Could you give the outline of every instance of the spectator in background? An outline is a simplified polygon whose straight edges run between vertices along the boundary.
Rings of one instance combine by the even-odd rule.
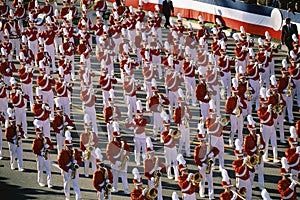
[[[300,12],[300,0],[294,0],[290,2],[287,4],[287,5],[288,12],[292,12],[295,16],[295,12]]]
[[[281,39],[282,45],[286,45],[288,49],[288,55],[293,48],[292,41],[293,43],[292,35],[295,34],[298,38],[298,32],[297,27],[296,25],[291,23],[291,19],[290,18],[286,18],[285,21],[286,24],[283,26],[282,31]]]
[[[171,0],[164,0],[163,3],[162,11],[165,17],[166,21],[164,27],[165,25],[165,28],[169,27],[167,26],[170,25],[169,19],[171,15],[174,15],[174,9],[173,4]]]
[[[118,6],[120,6],[122,1],[123,0],[116,0],[117,7]]]

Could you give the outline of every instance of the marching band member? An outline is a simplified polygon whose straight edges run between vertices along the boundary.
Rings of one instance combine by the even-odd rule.
[[[65,148],[59,153],[58,158],[58,165],[61,169],[61,171],[64,183],[64,192],[66,200],[70,200],[70,183],[72,182],[74,192],[75,192],[76,196],[76,200],[82,199],[81,198],[81,194],[80,189],[78,184],[79,178],[79,166],[82,162],[82,159],[79,150],[75,149],[73,149],[73,144],[71,134],[69,131],[66,131],[65,136],[66,134],[66,138],[64,142]]]
[[[72,67],[70,61],[71,60],[66,59],[65,55],[64,54],[64,49],[63,51],[62,46],[60,46],[60,51],[59,56],[60,58],[57,63],[58,65],[58,73],[63,76],[64,76],[65,81],[68,83],[72,82],[71,81],[70,74]],[[69,93],[68,95],[71,101],[71,94]]]
[[[53,119],[54,115],[54,103],[53,98],[54,100],[54,95],[52,89],[52,85],[56,84],[55,83],[55,81],[52,76],[46,74],[44,69],[43,68],[39,68],[40,74],[37,78],[37,84],[40,89],[41,89],[42,93],[43,102],[48,104],[51,110],[50,120],[51,119]]]
[[[248,129],[250,133],[250,134],[246,135],[244,139],[244,148],[243,148],[245,153],[248,157],[249,159],[253,158],[256,159],[253,164],[255,168],[258,172],[258,176],[259,188],[262,190],[264,187],[264,162],[262,158],[261,158],[265,150],[265,143],[261,134],[259,131],[256,131],[255,121],[253,120],[252,115],[248,115],[247,117],[248,125]],[[252,187],[254,186],[253,181],[254,183],[254,179],[255,173],[250,172],[250,178]]]
[[[93,83],[92,78],[95,77],[95,73],[90,69],[87,68],[85,64],[81,63],[79,64],[81,68],[78,73],[79,77],[79,78],[81,81],[82,86],[88,88],[93,88]]]
[[[145,128],[147,124],[147,120],[143,115],[143,111],[142,104],[140,100],[139,99],[136,103],[137,110],[136,113],[137,114],[136,117],[132,120],[125,123],[126,128],[133,127],[134,127],[134,137],[135,151],[134,149],[135,157],[135,161],[138,167],[140,164],[140,152],[142,148],[142,157],[144,161],[146,157],[146,137]]]
[[[64,51],[63,52],[65,56],[66,60],[68,60],[71,66],[71,79],[74,80],[75,80],[74,58],[75,50],[75,45],[70,38],[71,37],[67,37],[67,35],[64,35],[65,40],[62,44],[62,47]]]
[[[273,150],[273,162],[275,163],[280,161],[277,158],[277,146],[276,133],[274,125],[274,121],[277,117],[277,113],[274,113],[272,109],[272,105],[268,103],[267,98],[266,100],[265,88],[261,88],[260,95],[261,93],[261,106],[257,111],[258,117],[260,118],[260,122],[262,126],[262,136],[264,141],[266,145],[265,146],[266,149],[264,153],[263,158],[264,162],[270,161],[268,159],[268,151],[269,141],[271,138],[271,143]]]
[[[243,127],[243,120],[242,109],[247,107],[245,101],[238,96],[238,79],[233,77],[232,82],[232,86],[231,90],[233,95],[227,98],[225,107],[226,113],[230,114],[231,129],[230,133],[229,144],[230,147],[233,147],[233,141],[236,131],[238,131],[238,139],[243,142],[243,131],[242,133]]]
[[[93,177],[92,183],[94,188],[97,190],[97,196],[98,200],[106,200],[104,199],[110,200],[111,198],[111,194],[110,189],[111,191],[111,186],[113,183],[113,175],[111,169],[105,166],[103,158],[103,156],[100,149],[98,148],[96,148],[95,152],[96,156],[96,160],[97,170],[94,172]]]
[[[268,77],[270,77],[270,73],[269,60],[270,62],[267,51],[264,50],[263,41],[260,37],[258,40],[258,48],[259,52],[256,55],[256,59],[258,63],[259,67],[260,68],[264,69],[264,72],[261,72],[260,75],[260,84],[261,88],[266,82],[266,88],[269,88],[270,81]]]
[[[165,75],[165,84],[167,91],[167,95],[170,102],[169,107],[169,113],[171,120],[172,122],[173,120],[173,106],[178,107],[178,103],[177,100],[178,96],[179,82],[181,82],[183,80],[182,76],[175,71],[173,67],[173,57],[171,54],[168,59],[168,65]]]
[[[286,112],[287,111],[289,123],[294,123],[293,108],[293,89],[296,88],[295,83],[294,83],[292,78],[289,74],[287,67],[288,66],[283,66],[280,70],[282,74],[282,75],[279,79],[277,84],[278,92],[278,93],[282,94],[283,99],[286,103],[286,109],[284,109],[284,116]]]
[[[180,134],[178,130],[174,130],[170,129],[170,121],[168,115],[165,115],[163,122],[165,128],[163,132],[162,133],[162,137],[164,144],[164,154],[167,167],[167,175],[168,179],[172,179],[174,178],[171,173],[171,168],[173,164],[173,168],[175,177],[175,181],[178,181],[179,172],[178,171],[178,163],[176,158],[177,154],[177,150],[176,143],[178,142],[180,135],[178,134]]]
[[[274,126],[276,131],[277,124],[279,124],[280,142],[281,143],[286,143],[285,139],[284,138],[284,126],[283,128],[284,120],[284,112],[283,112],[286,106],[286,103],[284,99],[283,100],[283,95],[279,93],[278,92],[277,84],[275,75],[271,75],[270,79],[271,81],[270,89],[268,91],[267,89],[268,104],[271,104],[274,110],[274,107],[277,109],[272,111],[277,113],[277,117],[274,121]]]
[[[21,126],[17,124],[16,124],[14,111],[10,108],[9,107],[7,111],[8,113],[8,118],[5,123],[5,133],[6,139],[8,143],[10,158],[10,165],[12,170],[16,169],[15,168],[15,161],[17,157],[18,170],[22,172],[23,170],[24,172],[23,163],[23,157],[22,155],[23,151],[22,138],[26,138],[24,136],[24,132]]]
[[[116,84],[117,82],[116,78],[115,78],[109,74],[107,68],[102,68],[102,73],[100,77],[98,82],[102,89],[103,101],[103,103],[104,107],[108,106],[108,102],[107,100],[109,96],[109,92],[111,88],[112,90],[112,84]]]
[[[209,55],[206,49],[205,51],[205,47],[207,44],[202,36],[199,40],[198,50],[197,51],[196,58],[196,62],[198,66],[198,73],[205,74],[206,74],[207,67],[208,65],[209,59],[210,53]]]
[[[132,171],[133,177],[134,175],[133,181],[135,188],[131,191],[130,196],[132,200],[144,200],[151,199],[148,197],[148,193],[149,189],[147,188],[143,188],[142,186],[143,182],[142,181],[142,177],[141,177],[137,168],[134,168]]]
[[[226,56],[226,45],[224,41],[220,41],[222,42],[220,43],[221,47],[220,51],[221,55],[218,59],[218,65],[220,68],[220,73],[222,84],[224,88],[227,93],[225,98],[225,94],[224,97],[225,99],[229,97],[230,95],[231,97],[231,66],[235,66],[235,60],[234,58],[230,58],[227,54]]]
[[[91,68],[90,57],[91,52],[92,54],[92,49],[89,43],[87,42],[86,41],[86,37],[85,39],[84,35],[80,35],[80,43],[77,47],[77,51],[80,56],[80,62],[81,62],[86,65],[86,66],[89,70]]]
[[[188,168],[186,162],[181,154],[178,154],[177,159],[179,163],[178,167],[178,171],[180,171],[180,175],[178,178],[178,184],[181,189],[182,193],[182,198],[185,200],[196,200],[196,196],[195,191],[199,186],[199,182],[194,181],[194,174],[190,173],[188,173]]]
[[[59,74],[59,78],[58,80],[55,84],[55,90],[57,94],[58,101],[60,101],[60,105],[61,105],[65,113],[70,116],[70,100],[68,94],[68,92],[72,92],[72,86],[71,84],[66,82],[62,73]]]
[[[65,132],[67,129],[71,129],[75,126],[74,125],[69,116],[65,113],[64,112],[62,107],[59,101],[56,100],[56,113],[54,117],[54,119],[52,123],[52,127],[54,131],[56,134],[56,141],[58,154],[63,149],[65,138]]]
[[[196,38],[196,35],[194,35],[193,30],[192,24],[189,21],[188,26],[188,34],[185,38],[183,44],[184,46],[188,46],[190,48],[191,52],[191,58],[192,60],[196,60],[196,46],[198,42]]]
[[[27,64],[23,65],[22,63],[21,68],[18,69],[18,75],[22,84],[22,86],[21,86],[25,94],[29,95],[30,107],[32,107],[34,102],[33,97],[33,91],[32,87],[33,77],[33,71],[32,73],[33,68],[31,67],[34,67]],[[26,107],[27,105],[27,100],[25,103]]]
[[[4,82],[7,86],[11,86],[10,79],[13,78],[13,74],[16,70],[16,68],[14,64],[10,58],[10,56],[5,54],[3,51],[4,51],[4,48],[1,48],[2,57],[2,61],[0,65],[0,71],[3,76],[3,80]]]
[[[144,24],[145,12],[142,8],[142,4],[143,4],[142,0],[139,0],[139,5],[135,13],[135,17],[137,20],[138,21],[142,24],[143,27]]]
[[[7,111],[8,107],[8,100],[7,95],[8,89],[4,82],[2,77],[0,77],[0,113],[3,113],[5,117],[5,119],[8,119],[8,115]]]
[[[34,139],[32,146],[32,150],[34,154],[36,154],[38,177],[37,181],[41,187],[42,187],[46,186],[43,180],[43,168],[45,168],[47,177],[47,182],[48,188],[52,188],[52,184],[51,165],[50,154],[50,150],[53,150],[53,145],[49,137],[44,136],[44,133],[42,127],[40,127],[35,129],[36,135],[37,135],[36,139]]]
[[[162,18],[160,15],[160,9],[158,5],[155,5],[154,20],[153,18],[154,22],[154,27],[157,34],[158,40],[161,44],[162,42],[162,32],[161,28]]]
[[[107,146],[106,155],[108,159],[110,162],[113,175],[113,184],[112,191],[113,193],[118,192],[118,182],[119,174],[121,175],[123,187],[124,187],[124,194],[129,194],[127,174],[127,162],[129,158],[128,156],[130,151],[130,147],[128,146],[127,141],[121,138],[121,134],[119,130],[119,126],[118,122],[113,122],[113,131],[112,135],[114,139],[110,142],[109,142]]]
[[[178,35],[178,39],[180,44],[183,44],[184,40],[183,34],[185,30],[185,28],[182,23],[182,18],[181,13],[178,13],[177,16],[177,20],[178,24],[179,25],[175,26],[175,31],[176,31]]]
[[[159,157],[155,155],[155,151],[152,143],[150,137],[148,137],[146,138],[147,150],[146,149],[148,157],[144,161],[144,175],[147,177],[148,181],[148,189],[156,188],[158,192],[157,195],[158,196],[157,199],[161,200],[163,199],[162,188],[161,178],[162,172],[164,172],[166,170],[164,165]]]
[[[128,113],[127,115],[129,120],[131,120],[133,116],[133,113],[136,114],[137,107],[136,106],[137,99],[136,96],[136,91],[139,90],[140,90],[140,86],[138,84],[138,79],[137,81],[131,76],[126,73],[124,73],[124,77],[123,88],[125,92],[125,99],[126,104],[128,107]]]
[[[290,147],[285,150],[285,157],[286,157],[288,162],[290,162],[290,158],[292,158],[292,156],[296,151],[296,147],[298,146],[297,137],[297,133],[296,133],[297,131],[295,127],[296,126],[291,126],[290,129],[290,137],[288,139]]]
[[[218,37],[218,31],[216,27],[213,27],[212,30],[213,35],[212,33],[213,42],[211,43],[211,47],[212,53],[214,56],[214,60],[217,61],[218,61],[219,56],[221,56],[220,49],[221,51],[221,44],[220,46],[221,40],[222,39]],[[215,64],[218,64],[216,61]],[[217,68],[217,65],[216,66]]]
[[[241,140],[237,139],[235,141],[235,147],[236,145],[234,152],[236,156],[236,161],[235,159],[232,163],[232,167],[235,172],[236,178],[236,185],[237,189],[242,189],[240,188],[245,187],[247,192],[246,194],[246,198],[247,200],[251,200],[252,198],[252,187],[250,179],[250,172],[254,173],[255,172],[255,168],[251,164],[248,157],[244,157],[243,147],[242,144]]]
[[[108,103],[108,107],[107,105],[104,109],[104,121],[108,124],[106,125],[107,129],[107,133],[108,139],[109,142],[113,140],[112,134],[113,130],[113,129],[112,125],[114,121],[117,121],[121,119],[121,112],[118,106],[115,105],[114,98],[115,98],[114,94],[114,90],[112,88],[109,92]]]
[[[8,32],[8,36],[10,40],[12,43],[12,55],[15,49],[16,52],[16,58],[18,57],[20,49],[20,41],[21,33],[20,28],[18,22],[14,20],[15,16],[14,17],[14,13],[12,9],[9,10],[8,20],[9,21],[4,24],[3,32],[5,33],[6,31]]]
[[[41,90],[37,87],[36,90],[36,103],[33,104],[32,109],[32,110],[34,117],[35,120],[33,121],[34,125],[38,124],[42,127],[44,135],[50,139],[51,139],[50,132],[50,125],[49,116],[51,113],[51,111],[48,105],[48,104],[43,102]]]
[[[19,54],[18,59],[21,65],[30,65],[28,66],[33,67],[33,63],[34,59],[33,51],[32,50],[28,48],[28,44],[27,37],[23,35],[22,37],[22,41],[21,46],[22,44],[22,50],[20,50]]]
[[[28,21],[29,27],[24,28],[23,32],[22,30],[22,35],[25,35],[27,37],[28,41],[28,48],[32,50],[34,57],[35,57],[38,52],[38,31],[36,26],[35,25],[33,20],[34,20],[31,14],[29,14],[29,19]]]
[[[228,40],[226,35],[224,31],[223,30],[224,27],[220,19],[218,18],[216,18],[216,22],[215,27],[216,27],[218,31],[217,35],[218,35],[219,40],[222,40],[226,42]]]
[[[236,61],[236,73],[238,73],[238,69],[241,65],[244,72],[246,68],[246,60],[248,53],[248,48],[245,46],[243,46],[241,40],[240,42],[240,37],[238,33],[234,33],[232,37],[234,38],[236,45],[235,49],[234,50],[235,57]]]
[[[137,20],[136,27],[136,34],[133,41],[134,41],[133,50],[134,51],[135,51],[137,56],[137,60],[140,64],[142,60],[141,54],[141,50],[143,46],[142,43],[142,41],[143,31],[141,23]]]
[[[264,45],[263,45],[266,52],[267,52],[269,59],[270,74],[273,75],[274,75],[274,65],[275,67],[274,58],[274,53],[278,53],[278,45],[276,48],[274,44],[271,44],[271,37],[268,31],[265,31],[265,34]]]
[[[191,54],[186,54],[185,59],[185,60],[182,65],[183,72],[184,76],[186,92],[185,100],[186,98],[186,104],[189,105],[190,103],[190,96],[192,99],[192,105],[195,106],[196,106],[196,97],[195,93],[196,85],[195,76],[196,64],[193,59],[192,61],[190,55]]]
[[[3,144],[2,141],[3,137],[2,130],[2,125],[5,124],[5,120],[8,119],[8,115],[6,119],[3,113],[4,112],[1,112],[0,115],[0,127],[1,125],[0,132],[0,160],[4,159],[3,158],[3,154],[2,151],[3,147],[2,149]]]
[[[3,39],[1,43],[0,44],[2,57],[6,56],[8,60],[12,60],[12,54],[13,48],[12,43],[9,38],[9,34],[7,30],[5,31],[4,32]]]
[[[82,30],[83,26],[86,26],[87,30],[91,30],[92,25],[93,25],[91,16],[91,12],[88,9],[89,5],[86,5],[87,1],[88,2],[90,3],[89,1],[83,0],[81,1],[86,2],[86,3],[82,3],[81,10],[81,14],[82,14],[78,22],[78,29]],[[91,42],[90,40],[89,42]]]
[[[197,85],[195,92],[196,92],[196,97],[199,102],[200,102],[201,116],[202,117],[203,117],[204,122],[209,116],[208,110],[209,108],[209,102],[211,98],[211,94],[207,83],[205,79],[205,76],[201,74],[199,74],[199,77],[200,81]]]
[[[45,70],[46,74],[50,75],[50,66],[49,66],[52,61],[51,60],[50,54],[46,51],[45,51],[44,47],[44,43],[42,38],[39,38],[38,41],[38,47],[39,51],[35,56],[35,64],[40,68],[44,70]]]
[[[85,114],[89,115],[91,119],[92,125],[92,129],[94,133],[98,134],[98,131],[96,113],[95,104],[96,100],[96,96],[93,88],[85,88],[80,91],[80,98],[82,101],[82,106],[84,113]]]
[[[96,132],[92,131],[92,122],[89,116],[90,115],[85,114],[84,119],[85,120],[84,122],[85,132],[80,135],[80,148],[83,153],[82,154],[83,159],[84,163],[84,171],[85,177],[89,177],[88,169],[91,162],[92,172],[93,173],[95,172],[97,168],[96,165],[96,161],[95,150],[98,145],[98,137]]]
[[[204,21],[201,15],[199,15],[198,18],[199,21],[198,22],[199,26],[200,24],[200,29],[198,29],[197,34],[197,39],[200,40],[200,38],[204,37],[203,38],[206,42],[209,39],[210,35],[209,31],[207,27],[205,27]],[[207,52],[208,48],[208,45],[206,44],[204,48]]]
[[[12,76],[11,81],[12,89],[10,92],[10,99],[14,108],[16,121],[16,124],[21,126],[23,131],[24,131],[24,136],[27,137],[27,117],[26,112],[25,99],[29,99],[28,95],[24,94],[22,89],[18,87],[18,84]]]
[[[283,199],[296,200],[297,198],[296,188],[294,188],[298,185],[296,181],[287,177],[288,176],[284,173],[281,173],[282,177],[282,179],[278,181],[278,190],[280,194],[282,200]]]
[[[53,27],[53,23],[49,15],[46,19],[46,22],[47,30],[45,30],[39,34],[39,37],[43,39],[44,40],[44,44],[45,52],[46,50],[49,54],[51,59],[52,72],[55,73],[56,73],[57,70],[55,64],[55,54],[54,39],[57,33],[57,30],[54,30]]]
[[[218,80],[219,74],[218,69],[214,68],[214,63],[212,55],[210,55],[209,63],[208,64],[208,68],[206,71],[205,78],[206,76],[206,83],[208,87],[209,92],[210,90],[211,98],[215,101],[216,107],[216,111],[219,116],[220,114],[220,88]]]
[[[293,61],[291,66],[288,67],[288,70],[290,74],[290,77],[292,77],[294,84],[295,82],[296,89],[295,87],[296,92],[295,92],[294,96],[297,95],[297,105],[299,110],[300,108],[300,70],[298,65],[296,64],[293,65],[293,63],[296,63],[294,62]]]
[[[190,129],[189,122],[192,118],[191,112],[187,105],[185,105],[185,101],[183,92],[181,88],[177,90],[179,95],[178,99],[178,107],[175,108],[174,115],[173,114],[174,123],[176,123],[181,134],[181,136],[179,142],[178,153],[182,153],[181,152],[184,144],[185,150],[185,155],[186,157],[190,157]]]
[[[246,67],[246,72],[249,83],[252,87],[254,92],[252,95],[252,102],[253,104],[255,100],[255,111],[256,109],[256,112],[260,105],[259,97],[260,91],[260,74],[265,72],[265,70],[261,67],[259,67],[258,62],[255,62],[255,56],[254,52],[252,48],[249,48],[249,54],[248,59],[249,63]]]
[[[207,179],[208,185],[208,193],[209,199],[214,199],[213,179],[212,168],[214,158],[218,155],[219,151],[217,147],[215,147],[211,143],[209,147],[206,143],[206,134],[204,128],[204,123],[201,118],[199,123],[198,126],[198,132],[197,137],[200,143],[199,145],[195,147],[194,152],[194,160],[195,164],[197,164],[199,171],[201,174],[201,181],[199,184],[199,193],[201,198],[205,198],[205,183]]]
[[[209,118],[207,118],[205,122],[207,130],[207,134],[209,135],[209,139],[210,145],[217,148],[219,152],[218,154],[219,164],[219,171],[220,171],[225,168],[224,167],[224,145],[223,130],[225,130],[226,126],[229,122],[228,120],[224,122],[221,121],[223,117],[219,117],[217,113],[216,112],[216,107],[213,100],[209,100],[209,114],[210,114]],[[202,118],[201,117],[200,122],[202,122]],[[225,120],[227,119],[226,117]]]
[[[160,131],[160,135],[163,132],[164,128],[162,120],[162,113],[167,114],[164,112],[164,105],[168,105],[169,104],[169,100],[163,95],[158,93],[158,89],[155,82],[152,86],[151,88],[153,92],[153,95],[150,97],[149,102],[149,106],[150,110],[153,114],[153,134],[152,138],[156,141],[157,132]],[[162,138],[161,141],[162,143]]]

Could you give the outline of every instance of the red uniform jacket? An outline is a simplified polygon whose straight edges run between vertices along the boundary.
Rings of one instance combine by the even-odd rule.
[[[42,103],[44,104],[40,103],[35,103],[32,108],[33,114],[34,114],[34,118],[39,120],[44,121],[48,119],[51,112],[50,108],[46,108],[49,107],[48,104]]]
[[[64,80],[63,82],[56,82],[55,87],[55,91],[57,92],[57,96],[60,97],[68,97],[68,91],[72,92],[72,88],[71,86],[67,86],[67,84]]]
[[[178,139],[173,139],[171,135],[170,135],[168,130],[164,130],[162,133],[162,138],[164,142],[164,146],[170,148],[171,148],[175,147],[176,149],[176,143],[180,140]]]
[[[111,141],[109,144],[108,142],[106,154],[108,160],[113,164],[117,163],[116,162],[116,161],[120,161],[120,157],[121,155],[119,154],[121,150],[121,142],[115,141]],[[126,152],[126,156],[128,156],[130,151],[130,147],[129,146],[125,140],[122,139],[120,140],[124,142],[124,149]]]
[[[239,178],[243,180],[246,180],[250,178],[250,172],[255,172],[255,168],[253,167],[252,169],[247,166],[248,165],[243,165],[243,159],[239,159],[241,160],[234,160],[232,164],[232,167],[235,172],[236,176],[236,178]]]
[[[277,117],[277,114],[272,112],[273,111],[269,112],[266,110],[269,108],[261,106],[263,107],[260,107],[257,111],[258,117],[260,118],[260,122],[265,125],[272,126],[274,123],[274,119],[278,118]]]
[[[14,107],[21,108],[25,106],[25,99],[29,100],[29,96],[25,94],[23,94],[23,92],[19,89],[15,90],[12,90],[10,94],[10,99]]]
[[[53,144],[49,138],[47,137],[46,137],[42,139],[41,138],[37,138],[33,141],[32,148],[33,153],[37,155],[38,156],[42,156],[41,153],[42,152],[46,149],[44,146],[46,144],[50,145],[49,146],[48,150],[52,150],[54,149]]]
[[[244,143],[244,151],[248,156],[252,156],[254,155],[258,156],[257,152],[262,151],[265,149],[265,143],[261,135],[260,140],[261,141],[258,141],[258,136],[255,137],[251,134],[247,134],[249,135],[245,136]],[[257,146],[259,142],[262,147],[262,148]]]
[[[145,178],[146,176],[148,180],[152,180],[150,179],[155,176],[154,175],[155,170],[159,170],[157,169],[155,169],[156,159],[156,157],[153,158],[154,159],[149,158],[145,159],[144,164],[144,172]],[[165,171],[165,167],[160,158],[157,157],[158,159],[158,163],[157,167],[161,168],[160,169],[159,171]]]
[[[74,126],[72,122],[67,114],[60,115],[56,114],[54,117],[53,124],[52,122],[52,127],[55,133],[60,134],[62,130],[63,131],[66,126],[70,126],[72,127]]]
[[[200,187],[197,185],[193,185],[192,182],[187,180],[188,176],[188,174],[183,174],[178,177],[178,185],[180,186],[182,193],[188,194],[192,194],[195,193],[196,189],[196,188]]]
[[[282,198],[291,200],[296,200],[297,198],[297,194],[295,189],[296,188],[292,189],[289,187],[291,183],[291,180],[290,180],[286,178],[282,178],[282,179],[278,181],[278,191],[279,191]]]
[[[55,81],[52,76],[47,75],[45,74],[46,75],[41,75],[37,77],[37,84],[43,92],[44,91],[48,91],[52,90],[52,85],[56,84],[55,83]]]
[[[80,152],[76,149],[71,150],[71,151],[63,149],[60,153],[58,157],[58,164],[61,169],[62,169],[66,172],[68,172],[69,168],[70,170],[72,166],[72,161],[74,161],[76,160],[78,165],[80,165],[82,162],[82,160]]]
[[[93,177],[92,183],[94,187],[97,191],[102,192],[102,189],[104,189],[105,185],[108,183],[112,184],[113,182],[113,175],[111,170],[107,168],[101,167],[101,168],[94,172]]]
[[[201,83],[197,84],[196,89],[196,96],[197,100],[198,100],[202,102],[207,103],[210,101],[210,98],[206,99],[205,98],[206,95],[208,95],[207,87],[208,88],[206,85],[208,84],[204,82]]]
[[[17,144],[17,137],[20,136],[22,137],[20,138],[24,138],[24,131],[23,131],[21,126],[19,125],[11,125],[11,124],[6,128],[5,132],[6,140],[11,143],[13,144]],[[20,130],[17,130],[18,129]]]

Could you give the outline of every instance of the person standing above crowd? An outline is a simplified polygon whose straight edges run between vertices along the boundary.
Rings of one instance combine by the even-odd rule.
[[[291,18],[286,18],[285,21],[286,24],[282,27],[281,41],[282,45],[286,45],[288,49],[288,55],[293,48],[292,41],[293,43],[292,35],[295,34],[298,36],[298,32],[296,24],[291,23]]]
[[[162,11],[165,17],[166,22],[165,23],[164,27],[166,28],[170,25],[170,21],[169,20],[171,15],[174,15],[174,11],[173,2],[170,0],[164,0],[163,3]]]

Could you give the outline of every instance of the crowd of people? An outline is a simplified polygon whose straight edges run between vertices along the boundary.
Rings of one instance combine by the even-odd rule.
[[[93,176],[91,183],[97,192],[97,199],[109,199],[119,190],[118,181],[121,176],[124,194],[130,195],[131,199],[163,199],[162,173],[166,173],[168,179],[176,181],[181,189],[182,199],[196,199],[196,191],[203,198],[215,199],[213,183],[213,167],[217,162],[222,175],[222,185],[224,190],[219,199],[252,199],[252,191],[256,172],[263,200],[271,199],[264,185],[264,162],[279,163],[276,132],[278,127],[280,143],[290,143],[281,162],[282,179],[277,184],[282,199],[295,199],[300,167],[299,158],[300,149],[297,142],[300,129],[300,121],[295,122],[293,112],[293,102],[296,97],[298,109],[300,108],[300,73],[299,64],[300,56],[298,34],[293,34],[289,54],[289,60],[283,59],[279,74],[275,74],[274,55],[280,50],[271,41],[271,35],[266,31],[264,38],[259,38],[257,44],[245,31],[243,26],[232,36],[235,44],[233,57],[227,54],[227,39],[221,21],[217,19],[214,27],[210,30],[206,27],[202,16],[198,18],[199,29],[195,29],[190,22],[186,28],[179,12],[176,23],[168,14],[166,20],[167,38],[162,38],[162,25],[161,8],[156,4],[155,11],[146,13],[143,9],[143,2],[139,0],[139,7],[135,10],[124,2],[114,3],[109,16],[106,1],[100,0],[94,2],[82,0],[80,12],[75,0],[63,0],[61,9],[52,1],[46,0],[43,6],[36,0],[25,5],[22,0],[15,0],[11,6],[5,1],[1,1],[0,12],[2,21],[0,29],[0,46],[2,61],[0,65],[0,101],[1,121],[5,128],[5,136],[9,146],[10,164],[12,171],[16,168],[15,159],[19,171],[24,171],[22,152],[22,140],[28,137],[27,113],[32,112],[34,116],[34,128],[36,136],[32,144],[32,150],[36,157],[38,175],[36,180],[40,186],[52,188],[51,163],[50,154],[56,147],[58,164],[63,178],[65,199],[70,199],[70,187],[71,181],[77,199],[81,199],[78,168],[83,164],[85,177],[89,177],[89,166],[91,165]],[[137,166],[144,166],[144,176],[148,182],[147,187],[143,187],[142,176],[136,167],[132,170],[135,188],[129,192],[127,173],[129,155],[132,151],[120,130],[119,120],[123,117],[119,106],[115,104],[114,85],[121,84],[124,91],[124,105],[127,109],[125,124],[126,129],[133,130],[134,160]],[[81,85],[80,98],[82,102],[84,129],[80,135],[80,149],[73,148],[72,130],[75,126],[71,118],[72,84],[79,79]],[[235,188],[224,165],[224,143],[233,148],[236,158],[231,164],[235,174]],[[197,126],[197,137],[200,144],[191,150],[191,106],[200,110],[200,119]],[[107,147],[100,147],[96,114],[103,114],[108,138]],[[153,145],[158,139],[164,145],[164,159],[156,155]],[[99,62],[100,77],[96,77],[91,65],[91,58],[94,54]],[[199,173],[190,173],[185,158],[194,157],[195,166],[199,169]],[[224,141],[223,134],[225,127],[230,125],[229,141]],[[79,57],[79,71],[76,80],[74,55]],[[284,124],[287,120],[290,126],[290,136],[288,140],[284,130]],[[226,100],[225,110],[227,117],[221,114],[220,99]],[[95,106],[97,99],[101,99],[103,113],[97,112]],[[95,77],[102,90],[102,96],[95,92]],[[144,79],[142,84],[134,77],[137,72],[142,73]],[[152,125],[144,115],[144,112],[152,113],[153,117]],[[137,94],[138,89],[146,94],[146,99],[138,99]],[[106,148],[106,158],[110,166],[104,165],[104,157],[101,149]],[[273,160],[268,156],[269,140],[272,146]],[[119,67],[120,79],[116,78],[115,67]],[[150,124],[153,129],[153,133],[145,132]],[[51,139],[51,131],[55,132],[56,142]],[[172,199],[179,199],[177,192],[173,192]],[[44,168],[47,176],[46,182],[42,179]],[[249,134],[244,134],[244,124],[246,123]],[[254,121],[253,115],[256,111],[259,121]],[[165,85],[158,85],[156,80],[163,80]],[[1,139],[0,157],[2,158],[2,137]],[[97,43],[93,44],[92,36],[96,38]],[[168,13],[175,13],[169,6]],[[206,195],[205,188],[206,181],[208,189]],[[20,63],[15,66],[13,59]]]

